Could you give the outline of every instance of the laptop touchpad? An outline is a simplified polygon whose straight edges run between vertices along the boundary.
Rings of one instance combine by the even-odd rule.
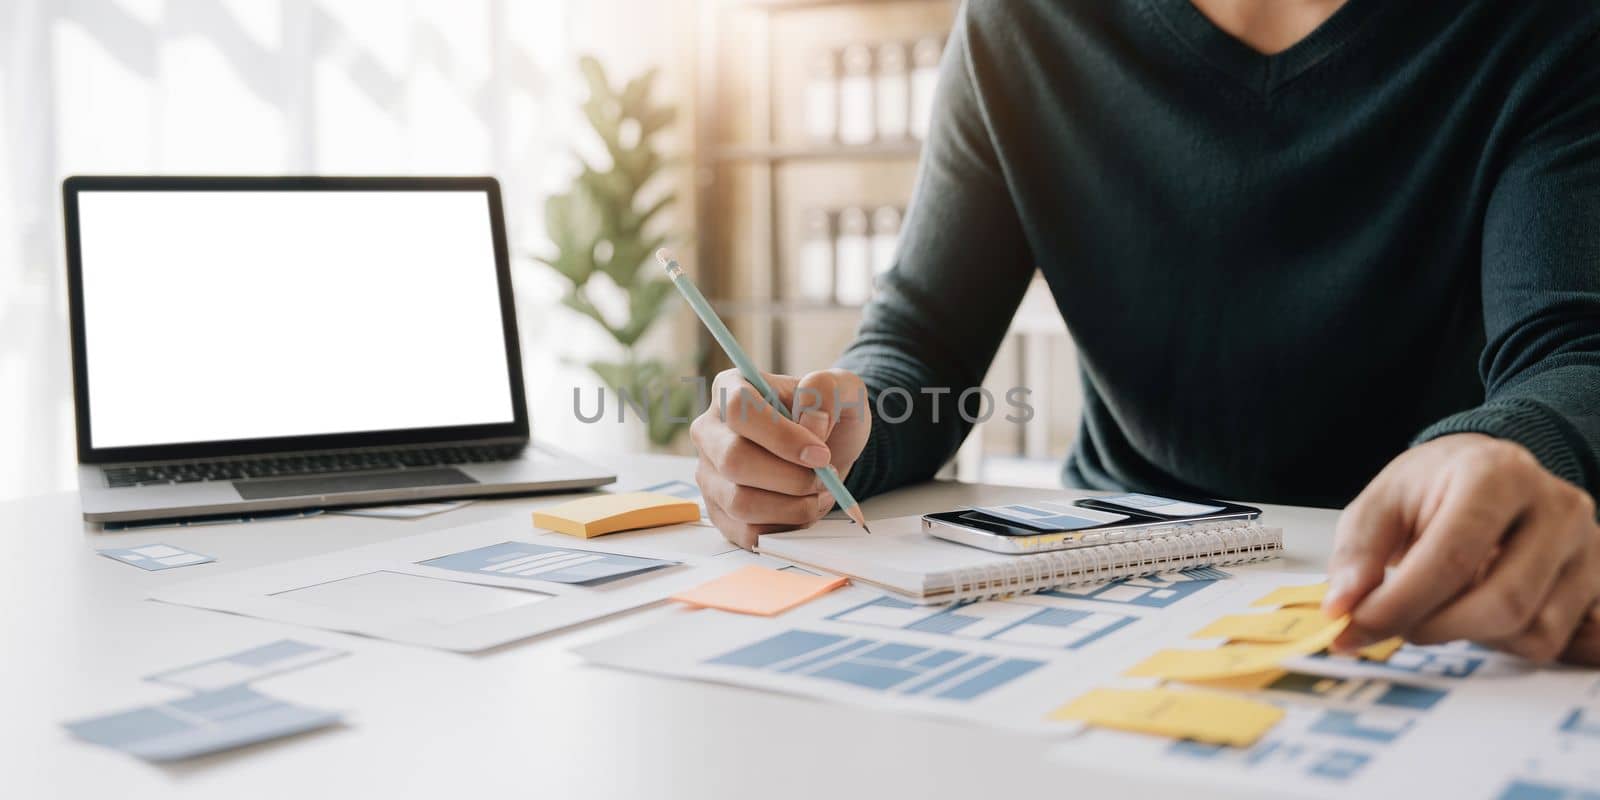
[[[388,472],[355,473],[309,477],[232,482],[234,487],[244,499],[250,500],[309,495],[322,495],[364,491],[450,485],[472,484],[478,482],[456,468],[441,467]]]

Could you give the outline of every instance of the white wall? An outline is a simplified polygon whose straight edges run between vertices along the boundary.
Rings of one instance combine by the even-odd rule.
[[[74,460],[59,223],[59,179],[73,173],[494,173],[504,182],[530,365],[530,393],[543,381],[570,386],[572,377],[553,367],[555,346],[594,340],[553,305],[547,281],[523,256],[542,241],[542,197],[571,176],[566,152],[578,123],[575,54],[592,48],[620,70],[681,56],[680,42],[658,38],[678,25],[676,1],[462,0],[7,0],[0,4],[0,499],[71,487]],[[546,392],[535,404],[535,424],[569,446],[583,446],[587,432],[570,425],[570,400],[553,407]],[[671,68],[666,85],[683,86]]]

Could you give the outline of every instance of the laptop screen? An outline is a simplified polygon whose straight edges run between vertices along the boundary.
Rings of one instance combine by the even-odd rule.
[[[85,371],[92,447],[96,449],[508,423],[515,420],[488,191],[85,190],[78,194]]]

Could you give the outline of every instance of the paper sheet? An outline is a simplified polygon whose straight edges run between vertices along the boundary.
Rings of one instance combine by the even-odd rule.
[[[534,584],[542,582],[595,585],[675,565],[681,562],[617,554],[589,548],[567,548],[513,541],[490,545],[419,562],[423,565],[478,575],[522,578]]]
[[[847,578],[822,577],[755,566],[748,566],[686,591],[675,594],[670,599],[694,606],[762,616],[775,616],[847,584]]]
[[[339,515],[391,519],[417,519],[455,510],[475,502],[471,499],[430,502],[389,506],[335,509],[328,512]]]
[[[1264,576],[1230,580],[1230,575],[1249,575],[1251,567],[1232,571],[1207,569],[956,606],[920,606],[861,586],[846,587],[771,619],[702,611],[685,613],[679,620],[579,648],[583,658],[610,666],[755,687],[904,712],[939,716],[1038,733],[1065,735],[1081,729],[1081,723],[1048,719],[1049,712],[1077,695],[1117,679],[1118,672],[1161,646],[1181,639],[1219,613],[1238,611],[1274,586],[1307,577],[1268,572]]]
[[[1600,688],[1600,678],[1592,672],[1557,670],[1515,672],[1489,668],[1488,662],[1516,660],[1452,644],[1441,651],[1481,658],[1479,669],[1462,678],[1381,667],[1382,677],[1338,678],[1297,669],[1285,670],[1243,696],[1283,706],[1286,718],[1253,745],[1243,749],[1193,742],[1173,742],[1113,731],[1092,730],[1052,751],[1052,759],[1083,769],[1134,763],[1140,771],[1179,781],[1248,787],[1267,794],[1318,797],[1430,797],[1505,798],[1582,796],[1537,793],[1533,790],[1593,790],[1600,776],[1600,736],[1567,732],[1584,696]]]
[[[1314,583],[1319,576],[1290,574],[1256,565],[1208,570],[1204,577],[1128,582],[955,606],[918,606],[857,585],[838,590],[775,619],[686,610],[666,622],[579,648],[580,656],[603,665],[799,695],[899,713],[923,714],[1061,738],[1051,757],[1074,768],[1113,773],[1130,770],[1186,781],[1245,787],[1267,795],[1500,798],[1505,791],[1594,789],[1600,772],[1600,672],[1534,668],[1515,658],[1465,643],[1422,647],[1403,643],[1383,662],[1320,654],[1298,657],[1256,674],[1165,687],[1221,692],[1282,707],[1285,717],[1249,748],[1179,741],[1046,719],[1051,711],[1096,688],[1154,688],[1156,680],[1122,678],[1120,673],[1164,648],[1194,646],[1188,635],[1229,614],[1260,613],[1254,602],[1280,588]],[[962,674],[981,678],[957,691]]]
[[[159,588],[150,594],[151,599],[452,650],[470,652],[545,633],[656,602],[744,565],[733,552],[725,558],[678,555],[669,528],[658,547],[650,537],[581,541],[559,534],[530,532],[526,517],[519,514],[481,523],[384,541],[379,543]],[[594,575],[587,569],[625,561],[678,562],[605,580],[574,583],[478,568],[483,550],[519,541],[573,554],[588,553],[597,558],[547,577]],[[695,540],[715,532],[695,527]],[[431,566],[428,562],[440,559],[446,566]]]

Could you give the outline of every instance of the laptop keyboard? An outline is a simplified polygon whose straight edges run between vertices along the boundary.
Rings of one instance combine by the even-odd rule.
[[[517,457],[522,450],[522,445],[499,445],[495,446],[466,446],[385,451],[376,451],[188,462],[109,468],[104,470],[111,487],[124,487],[199,482],[217,480],[232,480],[400,469],[501,461]]]

